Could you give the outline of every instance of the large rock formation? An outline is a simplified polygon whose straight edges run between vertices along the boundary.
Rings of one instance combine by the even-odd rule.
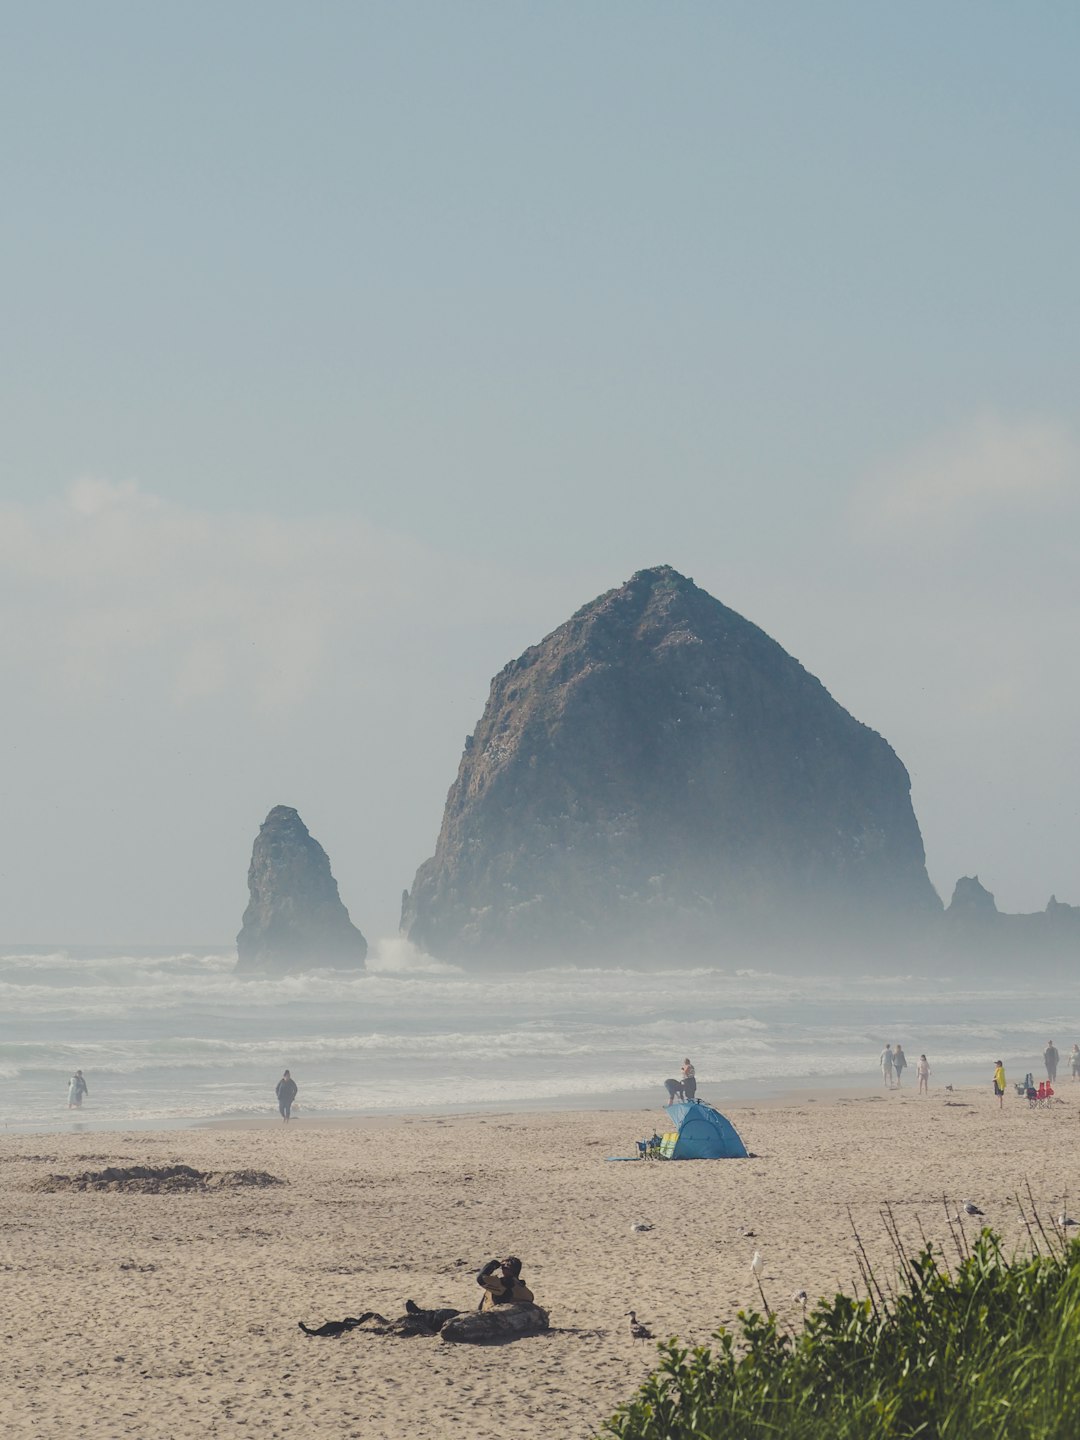
[[[643,571],[588,605],[498,674],[449,794],[434,857],[421,866],[403,904],[402,928],[412,941],[437,956],[460,961],[631,956],[684,959],[688,949],[713,958],[735,945],[782,951],[795,940],[830,947],[872,936],[876,942],[942,912],[928,877],[906,769],[884,739],[848,714],[814,677],[763,632],[667,566]]]
[[[294,808],[278,805],[270,811],[254,844],[248,879],[250,898],[237,939],[238,957],[237,971],[289,972],[317,967],[363,968],[368,943],[352,922],[339,894],[326,853],[309,832]]]

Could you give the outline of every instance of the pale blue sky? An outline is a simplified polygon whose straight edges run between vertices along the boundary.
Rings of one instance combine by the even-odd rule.
[[[1011,909],[1080,897],[1080,780],[1075,776],[1078,480],[1078,10],[1061,4],[346,4],[286,5],[57,4],[0,8],[5,383],[0,392],[0,651],[7,681],[3,940],[214,941],[236,931],[253,832],[271,804],[294,803],[328,849],[353,916],[372,937],[393,928],[400,891],[433,847],[443,798],[494,671],[589,598],[643,566],[669,562],[776,635],[858,716],[886,734],[910,769],[933,878],[947,898],[957,874],[977,870]]]

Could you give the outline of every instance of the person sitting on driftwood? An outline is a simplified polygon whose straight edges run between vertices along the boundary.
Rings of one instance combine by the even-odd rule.
[[[510,1303],[532,1303],[535,1297],[520,1276],[522,1262],[519,1258],[511,1256],[503,1260],[490,1260],[478,1273],[477,1282],[485,1291],[477,1308],[483,1310]]]
[[[407,1337],[438,1335],[449,1343],[498,1343],[540,1333],[550,1328],[547,1312],[534,1304],[532,1292],[520,1278],[521,1261],[514,1256],[502,1261],[490,1261],[476,1278],[485,1292],[476,1311],[460,1312],[450,1307],[423,1309],[410,1299],[405,1302],[406,1314],[391,1320],[374,1311],[313,1327],[299,1321],[301,1331],[310,1336],[337,1337],[350,1331]]]

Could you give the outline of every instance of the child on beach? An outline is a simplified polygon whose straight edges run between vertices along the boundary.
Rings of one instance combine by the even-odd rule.
[[[928,1094],[928,1081],[930,1070],[927,1058],[925,1054],[921,1054],[917,1062],[916,1071],[918,1082],[918,1093],[922,1094],[924,1093]]]
[[[1003,1109],[1003,1098],[1005,1093],[1006,1079],[1003,1061],[999,1059],[995,1063],[995,1067],[993,1082],[995,1095],[999,1098],[999,1109]]]

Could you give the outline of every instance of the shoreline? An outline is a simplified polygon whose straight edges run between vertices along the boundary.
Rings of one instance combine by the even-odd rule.
[[[345,1128],[367,1121],[503,1115],[543,1115],[636,1111],[662,1111],[667,1102],[659,1085],[654,1088],[610,1091],[560,1097],[527,1098],[432,1106],[388,1106],[335,1110],[305,1110],[302,1099],[293,1112],[296,1125],[308,1128]],[[909,1066],[910,1083],[890,1091],[879,1077],[838,1075],[765,1079],[759,1082],[730,1082],[717,1086],[702,1081],[697,1098],[721,1110],[751,1106],[781,1107],[807,1103],[828,1105],[856,1099],[917,1094],[917,1082]],[[208,1129],[237,1130],[255,1129],[283,1123],[271,1101],[264,1110],[193,1116],[96,1117],[88,1110],[65,1112],[51,1121],[28,1121],[24,1124],[10,1117],[0,1122],[0,1136],[177,1132]],[[991,1091],[990,1077],[978,1067],[967,1066],[948,1071],[949,1080],[936,1085],[932,1076],[929,1096],[946,1093],[946,1083],[956,1092]],[[1063,1099],[1075,1085],[1080,1097],[1080,1085],[1069,1075],[1059,1079],[1055,1091]]]

